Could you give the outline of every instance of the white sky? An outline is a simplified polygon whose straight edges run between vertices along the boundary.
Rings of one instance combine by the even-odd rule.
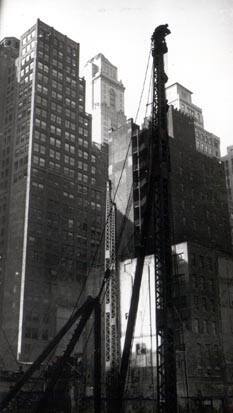
[[[167,37],[168,53],[166,60],[167,73],[169,77],[169,84],[178,81],[193,92],[193,102],[203,109],[204,119],[206,129],[220,137],[222,144],[222,155],[227,145],[233,145],[232,120],[233,113],[232,108],[233,86],[232,78],[233,68],[233,0],[82,0],[0,0],[0,38],[7,36],[20,37],[38,18],[74,40],[80,43],[81,49],[80,66],[81,70],[87,60],[101,51],[119,70],[119,77],[123,82],[126,88],[125,95],[125,109],[127,117],[135,117],[141,92],[150,46],[150,39],[155,27],[160,24],[168,23],[172,34]],[[142,107],[140,121],[145,113],[145,107]]]

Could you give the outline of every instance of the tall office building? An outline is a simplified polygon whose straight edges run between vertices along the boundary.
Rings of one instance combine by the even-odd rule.
[[[227,208],[227,197],[225,183],[224,167],[216,158],[212,158],[201,153],[196,149],[195,138],[195,125],[193,119],[170,106],[168,114],[168,125],[170,140],[171,177],[171,191],[173,214],[174,236],[174,243],[180,243],[188,240],[212,247],[225,252],[231,253],[231,246],[228,220],[229,216]],[[109,175],[113,185],[113,192],[115,191],[118,180],[119,168],[124,165],[124,169],[116,199],[117,203],[117,209],[123,216],[125,210],[128,214],[128,219],[134,224],[134,244],[136,248],[139,238],[144,206],[146,202],[147,184],[147,175],[148,143],[150,136],[150,130],[146,128],[140,131],[136,128],[132,129],[126,128],[110,133],[109,162]],[[127,206],[127,200],[131,194],[131,200]],[[130,140],[129,135],[131,135],[131,147],[127,144]],[[133,206],[133,212],[129,209],[130,205]],[[116,154],[117,144],[120,148]],[[125,161],[126,154],[128,159]]]
[[[118,80],[117,68],[102,54],[100,53],[88,61],[84,70],[86,82],[86,108],[87,112],[92,114],[93,119],[92,128],[92,132],[93,140],[99,143],[107,143],[108,141],[109,130],[117,128],[125,123],[126,119],[124,112],[124,91],[125,89],[121,81]]]
[[[17,94],[17,58],[19,54],[19,40],[13,37],[6,37],[0,43],[0,102],[0,326],[2,321],[3,305],[4,279],[6,260],[7,239],[8,225],[9,194],[10,192],[11,174],[13,151],[13,145],[15,129],[15,117],[16,107],[15,103]],[[4,360],[0,359],[0,367],[4,367]]]
[[[180,84],[178,83],[174,83],[166,88],[166,94],[169,105],[171,105],[175,108],[189,115],[194,121],[195,131],[196,145],[197,151],[201,152],[210,157],[215,157],[220,158],[220,139],[215,134],[211,133],[204,129],[204,122],[203,118],[202,109],[195,105],[192,101],[192,92]]]
[[[232,242],[233,245],[233,146],[229,146],[228,148],[227,146],[227,154],[221,158],[222,163],[223,161],[225,172],[226,183],[228,198],[228,203],[230,222]]]
[[[85,81],[79,77],[79,44],[38,20],[36,24],[21,37],[18,67],[18,91],[11,177],[11,187],[8,213],[9,217],[7,236],[8,242],[6,254],[2,308],[4,309],[2,316],[1,354],[9,368],[17,360],[24,362],[32,361],[64,323],[71,313],[86,277],[100,239],[105,198],[106,153],[101,146],[91,143],[91,117],[85,111]],[[102,265],[101,252],[95,260],[95,266]]]
[[[230,375],[232,352],[228,343],[232,343],[233,336],[227,310],[230,306],[227,296],[227,285],[232,285],[230,271],[232,264],[231,243],[224,171],[223,165],[215,157],[211,157],[197,150],[195,123],[192,117],[170,106],[168,116],[171,168],[171,196],[173,215],[173,235],[174,275],[173,295],[176,316],[174,321],[176,328],[175,338],[177,362],[177,379],[179,404],[184,405],[190,396],[190,405],[197,410],[201,403],[212,404],[218,409],[226,392],[231,394],[233,381]],[[135,263],[133,258],[136,254],[147,191],[148,164],[147,159],[150,130],[144,129],[131,134],[131,146],[127,156],[128,145],[115,157],[110,157],[109,166],[113,182],[113,193],[116,185],[114,177],[118,170],[120,163],[126,165],[118,191],[115,208],[122,211],[122,196],[128,183],[133,189],[131,208],[126,209],[128,201],[124,200],[123,210],[129,213],[126,217],[132,222],[134,234],[132,243],[132,232],[124,234],[125,245],[135,246],[127,260],[123,260],[120,266],[121,298],[124,310],[122,317],[127,317],[130,288],[125,286],[131,283],[134,275],[133,268]],[[131,370],[129,392],[130,397],[136,397],[139,388],[144,389],[143,398],[151,403],[155,363],[153,355],[155,350],[153,346],[154,332],[150,330],[153,319],[145,315],[146,310],[153,312],[153,305],[149,307],[149,299],[153,304],[154,291],[139,302],[136,332],[142,332],[134,338]],[[113,153],[110,146],[122,141],[122,130],[119,138],[116,131],[110,140],[109,154]],[[149,234],[148,255],[153,254],[153,233]],[[141,315],[150,321],[147,330],[143,328],[145,323],[140,319]],[[153,272],[153,263],[145,267],[145,273]],[[147,274],[143,277],[142,285],[148,284],[149,279]],[[141,384],[148,380],[148,390]],[[121,325],[123,329],[126,321],[122,318]],[[129,140],[125,128],[125,141]],[[135,400],[135,406],[139,407],[139,401]]]

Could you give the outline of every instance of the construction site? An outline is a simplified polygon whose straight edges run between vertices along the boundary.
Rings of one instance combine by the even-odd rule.
[[[121,126],[111,129],[101,149],[96,144],[89,152],[95,168],[99,169],[96,183],[105,190],[95,195],[96,209],[102,212],[103,220],[98,222],[94,210],[84,219],[85,208],[88,204],[83,203],[83,219],[74,211],[74,219],[67,211],[66,248],[62,265],[59,256],[62,252],[61,232],[56,232],[60,222],[55,215],[56,205],[51,203],[49,235],[46,239],[47,244],[37,244],[35,233],[28,231],[27,252],[5,264],[7,271],[16,274],[17,265],[22,264],[25,272],[23,293],[22,284],[17,304],[21,315],[10,324],[11,308],[6,306],[5,337],[11,338],[9,361],[14,366],[13,352],[17,352],[18,368],[7,369],[1,368],[0,412],[41,413],[224,413],[233,412],[233,259],[224,168],[216,154],[208,156],[197,149],[197,124],[192,116],[168,104],[166,85],[168,78],[165,71],[164,57],[168,53],[167,40],[171,34],[167,24],[155,28],[151,38],[150,57],[152,61],[152,73],[147,108],[149,112],[141,128],[133,119],[126,120]],[[29,299],[22,301],[22,294],[34,295],[34,289],[41,292],[35,306],[42,306],[42,300],[46,299],[45,315],[55,316],[55,307],[49,307],[52,294],[60,303],[60,329],[46,330],[43,326],[43,340],[37,345],[32,341],[37,338],[33,326],[29,332],[25,327],[34,310]],[[50,193],[58,200],[61,186],[67,199],[73,188],[60,179],[58,170],[51,175]],[[35,188],[25,193],[28,212],[44,182],[34,169],[31,174],[31,183],[35,172]],[[50,34],[45,41],[51,42],[60,37],[39,20],[37,31],[39,42],[43,37],[40,30]],[[12,208],[11,218],[18,225],[8,224],[18,234],[19,244],[23,242],[21,224],[16,222],[17,211]],[[53,144],[55,172],[60,132],[56,130],[49,140]],[[42,245],[49,269],[41,279],[40,245]],[[78,265],[86,247],[88,252],[86,258],[90,268]],[[90,117],[83,114],[83,127],[91,130]],[[24,201],[14,195],[14,204],[24,211]],[[15,182],[20,195],[24,184],[19,175]],[[84,232],[89,230],[90,243],[84,248]],[[13,339],[19,318],[21,325],[17,341]],[[76,237],[78,248],[70,248],[72,237]],[[65,311],[68,298],[72,304],[69,311]],[[36,206],[38,215],[41,202],[38,197]],[[78,55],[78,50],[70,41],[69,45]],[[37,251],[37,261],[33,262],[33,251]],[[29,146],[31,151],[36,150],[34,141]],[[80,80],[80,90],[85,87],[84,80]],[[43,206],[49,204],[50,198],[48,194]],[[33,217],[29,211],[28,228]],[[66,143],[72,155],[72,143]],[[71,275],[77,273],[81,274],[79,280]],[[36,168],[44,167],[38,159]],[[74,228],[77,220],[79,226],[76,234]],[[53,284],[59,276],[61,283]],[[36,140],[34,130],[30,136]],[[52,243],[57,236],[57,246]],[[13,281],[8,280],[9,285],[13,287]],[[9,243],[14,247],[12,236]],[[47,278],[52,282],[48,287]],[[79,108],[81,99],[77,98]]]

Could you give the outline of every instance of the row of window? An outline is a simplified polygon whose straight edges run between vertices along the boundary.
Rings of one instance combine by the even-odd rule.
[[[193,331],[196,333],[211,334],[216,335],[217,333],[217,327],[216,322],[212,321],[202,320],[198,319],[194,319],[193,322]]]
[[[204,311],[210,311],[215,312],[216,310],[216,301],[213,299],[208,299],[207,301],[207,297],[203,297],[195,296],[194,295],[193,300],[195,308],[199,309],[200,308]]]
[[[22,52],[22,56],[24,56],[28,53],[33,49],[34,49],[35,45],[35,40],[33,40],[25,46],[23,47]]]
[[[60,127],[54,125],[50,125],[50,132],[55,135],[56,135],[56,139],[60,139],[61,135],[62,137],[62,132]],[[47,124],[44,120],[37,118],[36,117],[35,122],[36,126],[42,129],[47,129]],[[75,142],[75,137],[74,133],[67,131],[65,131],[65,138],[73,143]],[[65,121],[65,127],[70,129],[75,132],[76,128],[76,124],[72,122],[68,121]],[[88,142],[87,140],[80,137],[79,136],[78,141],[79,145],[84,146],[84,148],[88,148]],[[78,132],[86,138],[88,137],[88,130],[81,127],[78,127]],[[46,135],[42,133],[39,133],[39,131],[35,131],[35,136],[36,138],[42,140],[40,141],[46,140]]]
[[[29,72],[33,71],[34,63],[34,61],[30,62],[32,63],[26,65],[24,69],[21,69],[20,74],[21,79],[23,76],[28,74]]]
[[[219,152],[214,149],[211,147],[209,147],[201,142],[197,139],[196,142],[197,149],[201,149],[200,150],[205,152],[209,154],[210,155],[217,156],[215,157],[219,156]]]
[[[21,78],[21,85],[24,84],[29,84],[27,83],[32,82],[33,76],[32,72],[29,76],[25,76],[22,80]]]
[[[214,148],[218,148],[220,144],[220,140],[219,142],[216,138],[213,138],[208,132],[204,130],[201,130],[198,128],[195,129],[195,134],[197,138],[198,138],[202,141],[210,145],[216,147]]]
[[[49,37],[50,39],[50,34],[44,34],[40,33],[39,35],[39,39],[38,46],[41,50],[47,51],[48,52],[52,47],[52,54],[60,59],[62,59],[63,58],[65,54],[62,49],[57,47],[56,40],[55,38],[53,44],[50,44],[48,40]],[[77,56],[77,53],[76,49],[72,49],[72,53],[69,46],[68,45],[65,49],[67,61],[70,59],[74,58]],[[74,59],[74,60],[75,61],[77,59]]]
[[[23,66],[29,62],[33,59],[34,59],[35,55],[35,53],[33,49],[32,52],[26,56],[26,57],[22,59],[21,64],[21,66]]]
[[[36,143],[34,143],[33,148],[35,153],[39,153],[43,155],[45,155],[46,151],[46,149],[44,145],[40,145]],[[49,153],[49,157],[58,160],[56,161],[60,161],[61,157],[61,153],[60,152],[50,148]],[[85,171],[88,171],[88,165],[87,163],[80,160],[79,159],[76,163],[77,167]],[[75,166],[75,158],[72,157],[65,154],[64,157],[64,162],[71,165],[71,166]],[[65,144],[65,151],[70,152],[68,153],[72,155],[75,154],[75,147],[71,145],[67,144]],[[84,156],[85,154],[85,158],[88,159],[88,154],[87,152],[83,152],[79,149],[78,153],[80,157]],[[96,169],[95,166],[91,166],[91,173],[94,174],[96,173]],[[60,141],[56,140],[56,142],[60,144]],[[49,138],[52,139],[54,138]]]
[[[58,52],[55,48],[53,48],[52,55],[52,60],[53,64],[57,67],[61,69],[63,69],[64,60],[63,57],[64,57],[62,52]],[[38,46],[38,55],[42,61],[49,62],[49,57],[48,48],[42,48],[41,45],[40,43]],[[66,63],[74,68],[77,66],[77,62],[76,59],[71,59],[71,57],[70,56],[66,56],[65,61]],[[60,66],[59,64],[60,62]]]
[[[22,44],[24,45],[28,42],[29,42],[34,38],[35,38],[36,33],[35,29],[33,30],[25,36],[22,40]]]
[[[57,135],[55,139],[55,137],[50,137],[50,144],[54,145],[59,148],[61,147],[61,129],[57,128],[53,125],[51,132]],[[47,136],[42,132],[37,131],[39,130],[35,130],[34,135],[35,139],[39,140],[42,142],[46,142],[47,138]],[[65,131],[65,140],[69,141],[70,145],[72,143],[74,144],[76,140],[74,134],[68,131]],[[88,141],[79,136],[77,141],[78,141],[79,146],[82,146],[87,149],[88,147]],[[92,162],[95,162],[96,158],[95,155],[92,155]],[[41,123],[42,121],[36,123],[41,127]],[[43,129],[46,129],[44,125],[45,121],[42,126]],[[87,158],[84,151],[84,158],[87,159]]]
[[[76,56],[77,52],[77,51],[76,47],[72,47],[70,43],[69,45],[65,42],[64,41],[65,37],[64,36],[57,33],[57,34],[53,36],[53,47],[58,48],[56,49],[62,50],[65,48],[67,54],[69,55]],[[39,33],[39,38],[41,43],[43,42],[44,47],[48,47],[50,38],[51,38],[52,34],[52,33],[49,32],[40,28]]]
[[[192,275],[193,283],[194,288],[197,288],[201,290],[208,289],[209,294],[210,293],[213,293],[215,289],[215,284],[214,279],[206,279],[206,278],[202,276],[200,277],[194,274]]]
[[[92,199],[90,204],[92,208],[93,209],[98,208],[96,209],[100,209],[101,194],[100,193],[93,190],[91,190],[91,195]],[[79,183],[77,187],[77,192],[87,196],[88,192],[88,187]],[[74,199],[74,188],[73,188],[71,193],[66,187],[63,192],[63,196],[70,199]],[[33,180],[31,185],[35,188],[43,190],[44,189],[44,185],[42,182],[38,182]],[[79,197],[79,201],[82,205],[83,199],[83,197]],[[40,220],[42,219],[42,216],[39,216]],[[38,214],[35,215],[35,216],[36,220]],[[89,204],[90,203],[86,204],[89,205]]]
[[[213,266],[214,266],[212,258],[208,256],[206,258],[206,256],[193,253],[191,253],[190,256],[191,265],[194,266],[199,266],[206,269],[213,270]]]
[[[62,112],[62,106],[54,102],[51,102],[51,110],[55,112],[60,115]],[[37,95],[36,100],[37,103],[43,107],[47,108],[47,100],[39,95]],[[37,106],[36,109],[36,115],[46,118],[47,116],[47,111],[44,110]],[[75,111],[65,108],[65,116],[74,120],[75,118]],[[61,122],[61,118],[53,113],[51,115],[51,120],[56,122],[60,124]]]
[[[51,83],[52,89],[55,91],[61,92],[64,90],[67,96],[72,96],[70,97],[76,98],[76,89],[73,89],[74,87],[72,84],[70,88],[70,85],[65,85],[66,86],[65,89],[63,83],[61,83],[56,80],[52,80]],[[39,73],[38,72],[37,78],[40,83],[48,84],[48,77]],[[79,100],[81,99],[81,101],[82,101],[81,97]]]
[[[61,164],[59,163],[60,159],[60,153],[55,151],[51,150],[50,155],[51,158],[53,158],[53,161],[50,160],[48,166],[54,168],[59,169],[61,168]],[[41,167],[45,167],[45,158],[35,155],[33,157],[33,164],[38,166]],[[70,166],[70,167],[74,167],[75,165],[75,159],[69,156],[65,155],[64,158],[64,163]],[[73,168],[69,168],[64,166],[63,170],[65,175],[72,177],[74,177],[75,171]],[[81,169],[85,172],[89,171],[88,170],[88,164],[85,163],[81,161],[78,161],[77,165],[79,169]],[[79,181],[88,182],[88,176],[79,172],[77,176]],[[91,173],[95,175],[96,169],[93,165],[91,168]],[[56,160],[57,162],[54,161]]]

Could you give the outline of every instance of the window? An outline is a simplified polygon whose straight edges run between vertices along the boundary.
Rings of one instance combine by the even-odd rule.
[[[212,322],[212,331],[214,336],[218,335],[217,334],[217,329],[216,322]]]
[[[203,310],[205,310],[206,312],[207,308],[207,301],[206,297],[202,297],[202,302]]]
[[[45,165],[45,159],[44,158],[40,158],[39,161],[39,165],[40,167],[44,167]]]
[[[203,332],[204,334],[208,333],[208,325],[206,320],[203,320]]]
[[[205,289],[205,280],[203,276],[201,276],[200,279],[200,289],[203,290]]]
[[[202,367],[202,347],[200,343],[197,343],[197,353],[196,351],[197,357],[197,367],[200,368]]]
[[[195,333],[199,333],[199,320],[198,319],[194,319],[193,322],[193,330]]]
[[[193,298],[194,302],[194,306],[198,308],[199,306],[199,297],[198,296],[194,296]]]
[[[110,103],[110,107],[115,108],[116,104],[116,95],[114,90],[112,89],[110,89],[109,95]]]
[[[40,167],[44,167],[45,165],[45,159],[37,156],[33,156],[33,162],[35,165],[39,165]]]
[[[207,257],[207,264],[208,268],[210,271],[213,270],[213,266],[212,259],[211,257]]]
[[[34,143],[33,149],[34,147],[34,152],[39,152],[39,145],[36,143]]]

